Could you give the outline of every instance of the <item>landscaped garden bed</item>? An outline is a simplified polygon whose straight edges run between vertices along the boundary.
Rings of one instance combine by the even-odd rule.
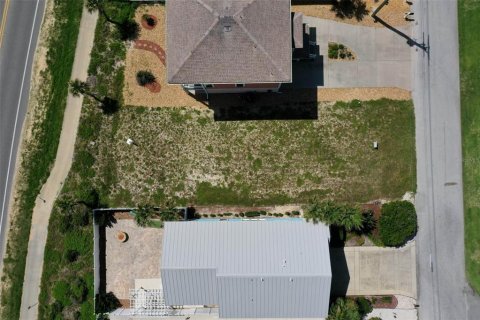
[[[348,61],[355,60],[355,56],[352,50],[351,50],[347,47],[345,45],[334,42],[329,42],[328,45],[328,55],[329,59],[334,60],[343,60]]]

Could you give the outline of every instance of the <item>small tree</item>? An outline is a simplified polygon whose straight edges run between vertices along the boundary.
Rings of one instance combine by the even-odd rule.
[[[353,207],[345,204],[336,204],[331,201],[326,201],[320,202],[314,201],[313,203],[305,208],[304,218],[308,221],[312,220],[313,223],[323,222],[330,225],[334,225],[340,227],[344,227],[348,231],[361,228],[362,224],[362,216],[361,212],[357,207]]]
[[[152,225],[152,219],[156,214],[154,207],[150,205],[146,204],[147,205],[142,205],[132,211],[136,224],[141,227],[146,227]]]
[[[329,314],[326,320],[361,320],[362,316],[359,311],[357,305],[355,301],[350,299],[338,298],[331,306],[329,310]]]
[[[137,83],[141,86],[145,86],[149,84],[154,83],[156,80],[155,76],[149,71],[138,71],[136,77]]]
[[[358,310],[362,317],[364,317],[371,312],[372,312],[373,308],[372,303],[367,298],[363,297],[359,297],[355,300],[358,307]]]
[[[417,231],[417,218],[414,205],[407,201],[393,201],[382,206],[382,214],[379,220],[379,229],[380,237],[383,243],[388,246],[398,247],[404,245],[409,240],[414,237]]]

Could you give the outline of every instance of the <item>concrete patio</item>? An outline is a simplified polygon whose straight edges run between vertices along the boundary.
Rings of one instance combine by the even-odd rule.
[[[163,229],[138,227],[132,219],[118,219],[112,228],[106,228],[106,292],[112,291],[118,299],[122,300],[129,299],[129,289],[135,289],[135,279],[141,279],[160,278],[160,269],[163,235]],[[128,235],[128,240],[123,243],[117,240],[116,235],[118,231],[125,231]]]

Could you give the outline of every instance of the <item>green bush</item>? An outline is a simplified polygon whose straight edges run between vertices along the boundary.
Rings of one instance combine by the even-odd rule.
[[[61,303],[62,306],[69,306],[71,303],[69,299],[70,293],[70,284],[65,281],[62,280],[57,282],[53,288],[53,290],[52,294],[56,301],[60,303]]]
[[[363,297],[359,297],[354,301],[356,301],[358,308],[359,312],[363,317],[372,312],[373,308],[372,303],[367,298]]]
[[[260,216],[260,212],[256,211],[247,211],[249,212],[245,212],[245,216],[248,217],[256,217]]]
[[[210,218],[211,216],[212,218],[217,216],[215,215],[217,214],[210,214]]]
[[[75,303],[79,304],[85,301],[88,291],[87,285],[84,279],[80,278],[76,278],[73,282],[70,289],[70,296],[73,303]]]
[[[346,204],[337,204],[331,201],[323,201],[319,202],[314,200],[312,204],[306,206],[304,216],[308,222],[310,219],[314,223],[322,222],[331,225],[345,228],[346,231],[360,230],[363,221],[361,212],[359,208],[350,206]]]
[[[414,237],[417,231],[417,218],[414,205],[407,201],[393,201],[382,206],[382,213],[379,222],[379,231],[380,237],[383,243],[388,246],[398,247],[404,245],[406,242]]]
[[[359,311],[356,303],[354,300],[342,298],[338,298],[331,306],[329,310],[329,314],[326,320],[362,320],[362,316]]]
[[[64,259],[69,262],[71,263],[75,262],[78,258],[79,257],[79,253],[78,251],[69,249],[64,254]]]

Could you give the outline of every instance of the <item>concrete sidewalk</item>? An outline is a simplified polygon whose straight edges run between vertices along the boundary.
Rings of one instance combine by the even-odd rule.
[[[332,294],[340,295],[345,294],[354,296],[361,295],[376,295],[399,294],[413,298],[417,298],[416,283],[416,263],[415,242],[411,242],[401,248],[361,247],[348,247],[331,249],[332,271],[333,275],[332,282]],[[346,292],[338,292],[344,290],[347,285]],[[341,276],[350,278],[339,278]],[[347,270],[344,269],[346,263]]]
[[[303,21],[311,27],[315,27],[321,58],[314,63],[309,64],[294,74],[294,81],[300,86],[306,87],[313,85],[328,88],[376,87],[395,87],[411,91],[411,48],[407,43],[406,39],[393,31],[386,28],[376,28],[347,24],[329,20],[306,16]],[[329,61],[328,56],[328,42],[337,42],[345,45],[354,52],[356,59],[352,61]],[[408,36],[412,33],[410,27],[398,28],[398,30]],[[312,68],[316,74],[312,76]],[[300,64],[294,61],[294,66]]]
[[[71,167],[83,99],[82,96],[74,97],[69,94],[65,111],[60,140],[55,162],[48,179],[42,188],[40,194],[37,198],[33,213],[23,287],[20,315],[20,319],[38,319],[38,304],[43,266],[44,253],[47,237],[49,220],[53,205],[59,193]],[[98,12],[89,13],[85,8],[82,15],[71,79],[86,80],[88,68],[90,61],[90,54],[93,44]]]

